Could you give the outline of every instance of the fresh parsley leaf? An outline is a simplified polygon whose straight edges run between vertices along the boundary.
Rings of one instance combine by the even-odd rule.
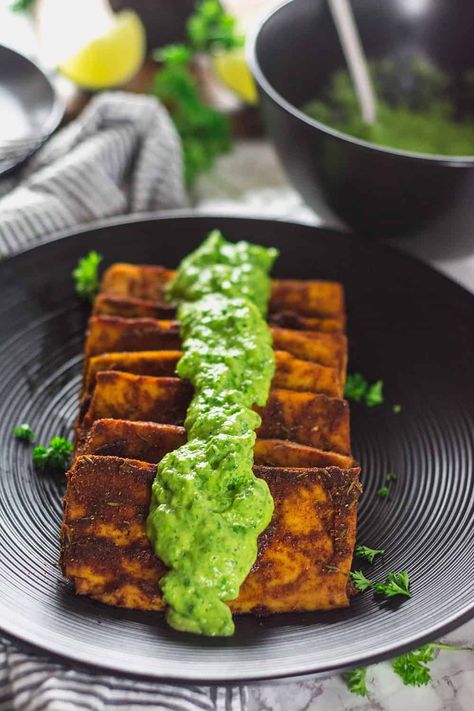
[[[212,53],[218,51],[227,51],[243,46],[243,38],[237,31],[237,22],[235,18],[225,11],[219,0],[201,0],[197,5],[195,10],[188,20],[187,25],[187,33],[189,42],[194,51]]]
[[[400,676],[405,685],[418,686],[427,685],[431,679],[431,675],[427,663],[433,660],[434,652],[432,645],[427,644],[415,650],[399,656],[391,661],[392,667],[396,674]]]
[[[371,385],[367,381],[360,373],[354,373],[347,376],[344,394],[345,398],[358,402],[364,400],[366,405],[370,407],[383,403],[383,381],[380,380]]]
[[[385,477],[385,480],[388,482],[393,482],[397,480],[397,474],[393,472],[388,472]]]
[[[399,414],[401,412],[402,408],[400,404],[394,404],[392,409],[395,414]]]
[[[401,571],[403,572],[395,573],[391,572],[387,574],[385,583],[374,583],[373,587],[376,594],[380,594],[387,598],[389,598],[400,595],[411,597],[409,590],[410,581],[409,580],[409,575],[407,571]]]
[[[34,448],[32,454],[33,463],[38,470],[43,470],[48,469],[65,471],[68,467],[73,449],[73,444],[63,437],[53,437],[47,448],[41,445]]]
[[[368,385],[366,380],[362,375],[358,373],[348,374],[345,387],[344,396],[348,399],[358,402],[364,397],[367,390]]]
[[[360,545],[356,545],[355,552],[356,556],[365,560],[372,564],[374,560],[377,555],[383,555],[385,551],[382,549],[372,549],[366,546]]]
[[[389,495],[390,491],[390,487],[386,486],[381,486],[377,491],[377,495],[382,498],[386,498]]]
[[[356,589],[362,592],[366,590],[373,585],[372,581],[366,578],[362,571],[354,571],[349,573],[349,576],[353,584]]]
[[[29,425],[25,423],[22,423],[14,428],[13,433],[17,439],[31,443],[35,441],[35,437],[34,433]]]
[[[382,393],[383,385],[383,381],[379,380],[373,384],[368,387],[365,396],[365,402],[368,407],[372,407],[383,403],[383,391]]]
[[[76,267],[72,273],[75,283],[75,289],[76,293],[81,299],[88,300],[93,300],[99,289],[99,280],[98,269],[103,257],[95,251],[91,251],[88,255],[80,259]]]
[[[367,688],[366,681],[367,668],[363,667],[364,668],[358,668],[343,674],[343,678],[349,690],[354,694],[361,696],[367,696],[368,692]]]

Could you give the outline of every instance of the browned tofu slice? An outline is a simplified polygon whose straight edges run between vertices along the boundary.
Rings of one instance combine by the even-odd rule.
[[[358,497],[360,493],[359,468],[342,470],[334,467],[319,469],[290,469],[258,467],[254,468],[255,475],[267,480],[275,505],[271,523],[259,538],[259,550],[256,562],[240,589],[239,597],[230,604],[232,612],[260,614],[323,610],[345,607],[349,604],[349,575],[355,542]]]
[[[286,351],[299,358],[337,369],[342,383],[345,383],[345,376],[347,364],[347,340],[344,334],[338,333],[327,333],[308,331],[300,331],[273,327],[271,331],[275,350]]]
[[[183,352],[171,351],[148,351],[104,353],[90,358],[86,370],[84,392],[91,394],[95,386],[97,373],[104,371],[115,371],[126,372],[141,375],[151,375],[157,377],[174,377],[177,364]]]
[[[310,393],[289,391],[284,389],[271,389],[265,408],[254,407],[262,418],[262,423],[257,432],[257,436],[262,439],[279,439],[288,440],[316,448],[335,452],[345,455],[350,455],[349,409],[346,401],[324,395]]]
[[[340,454],[330,451],[326,451],[287,440],[275,439],[257,439],[254,448],[254,464],[273,467],[294,468],[308,468],[336,466],[342,469],[347,469],[355,466],[354,459],[350,456]]]
[[[92,357],[88,362],[84,389],[85,393],[91,393],[94,387],[97,373],[101,371],[112,370],[142,375],[151,375],[156,377],[171,376],[175,374],[176,365],[181,355],[181,351],[144,351],[137,352],[107,353]],[[296,358],[287,352],[277,351],[275,355],[276,365],[273,386],[294,390],[323,393],[331,396],[342,397],[342,386],[337,370],[332,368]]]
[[[165,424],[182,425],[192,396],[192,388],[188,382],[175,378],[159,378],[112,371],[104,371],[97,374],[96,385],[89,407],[78,430],[77,447],[81,447],[88,430],[94,421],[105,418],[158,422]],[[278,388],[271,391],[265,408],[256,408],[262,418],[262,424],[257,433],[259,437],[269,439],[287,439],[316,448],[333,451],[350,456],[349,423],[349,413],[347,403],[343,400],[313,393],[295,392]]]
[[[192,386],[188,382],[178,378],[166,377],[139,376],[128,373],[112,371],[102,371],[97,374],[96,384],[90,404],[82,422],[82,431],[88,430],[95,420],[105,418],[122,419],[136,421],[149,421],[174,425],[182,425],[193,393]]]
[[[181,427],[150,422],[130,421],[115,419],[100,419],[93,423],[78,454],[113,456],[135,459],[151,463],[158,463],[164,455],[185,443],[186,439],[186,430]],[[354,467],[354,461],[351,457],[306,446],[290,441],[271,439],[273,440],[257,440],[254,453],[255,464],[276,467],[303,468],[337,466],[342,469]]]
[[[164,302],[164,293],[165,287],[175,272],[160,266],[138,265],[123,263],[114,263],[104,273],[101,284],[101,292],[104,293],[147,300]]]
[[[273,279],[269,311],[282,311],[286,310],[293,311],[303,315],[330,318],[343,316],[345,310],[344,299],[344,291],[342,286],[339,282],[309,280]]]
[[[133,319],[111,316],[93,316],[89,321],[85,350],[86,358],[104,353],[127,351],[162,350],[180,350],[181,342],[179,334],[179,324],[175,321],[150,319],[146,318]]]
[[[112,456],[135,459],[150,463],[158,463],[165,454],[183,445],[187,439],[186,431],[183,427],[151,422],[131,421],[116,419],[99,419],[93,423],[78,454],[90,454],[106,456]]]
[[[257,560],[242,587],[238,599],[229,604],[235,613],[267,614],[277,612],[324,610],[348,606],[348,578],[354,545],[357,502],[360,490],[358,469],[280,469],[255,466],[255,474],[267,481],[275,503],[274,515],[268,529],[260,536]],[[64,575],[73,582],[78,594],[85,594],[108,604],[144,610],[163,610],[163,605],[158,582],[167,569],[153,554],[145,532],[145,523],[149,508],[151,484],[156,471],[155,465],[114,457],[82,456],[77,458],[67,476],[68,480],[62,536],[61,563]]]
[[[112,294],[99,294],[94,301],[93,314],[97,316],[99,315],[120,316],[127,318],[139,318],[144,317],[158,319],[175,319],[176,315],[176,309],[172,306],[164,303],[129,297]]]

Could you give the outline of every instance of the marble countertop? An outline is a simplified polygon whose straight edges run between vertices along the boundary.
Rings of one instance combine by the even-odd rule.
[[[474,707],[474,651],[442,651],[430,665],[432,681],[429,686],[418,688],[404,686],[400,678],[393,673],[389,661],[370,667],[367,675],[368,697],[364,698],[350,694],[340,675],[315,680],[270,682],[248,687],[249,711],[390,711],[471,711]],[[322,207],[317,215],[303,203],[300,197],[289,185],[272,148],[265,142],[249,141],[238,145],[232,153],[221,158],[213,172],[200,179],[194,197],[198,211],[224,214],[287,219],[317,225],[322,223],[336,227],[341,225],[330,211]],[[474,235],[444,235],[441,230],[438,236],[426,235],[408,240],[393,240],[394,245],[421,258],[474,292]],[[461,647],[474,646],[474,620],[442,638],[442,640]]]

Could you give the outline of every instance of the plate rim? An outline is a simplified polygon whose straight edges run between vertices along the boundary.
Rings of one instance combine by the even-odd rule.
[[[441,623],[431,625],[427,631],[402,644],[383,648],[377,653],[370,652],[358,658],[357,662],[345,660],[338,664],[327,663],[316,671],[311,669],[311,664],[294,664],[289,672],[258,673],[242,675],[229,673],[208,676],[175,674],[145,673],[128,667],[126,658],[122,664],[116,661],[108,663],[106,659],[89,662],[86,654],[69,649],[67,653],[57,651],[50,641],[41,642],[40,633],[16,632],[6,619],[0,619],[0,631],[8,638],[36,651],[46,652],[55,659],[91,671],[126,675],[137,679],[166,682],[183,685],[200,683],[213,685],[259,683],[270,680],[306,679],[325,676],[358,666],[378,663],[398,655],[450,632],[474,618],[474,598],[472,603]],[[322,224],[314,225],[284,218],[271,218],[214,211],[198,212],[189,208],[110,217],[55,232],[44,242],[30,246],[0,262],[0,274],[4,267],[14,266],[14,262],[29,257],[30,253],[43,249],[60,241],[70,239],[82,234],[110,227],[144,222],[186,219],[197,220],[225,220],[255,223],[278,223],[308,230],[308,238],[311,232],[329,232],[343,237],[349,241],[363,241],[368,248],[394,255],[410,261],[426,272],[440,278],[474,304],[474,293],[422,260],[389,244],[373,240],[365,240],[353,232],[345,231]],[[0,612],[3,605],[0,599]]]

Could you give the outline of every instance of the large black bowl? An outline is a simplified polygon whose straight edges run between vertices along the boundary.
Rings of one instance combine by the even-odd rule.
[[[266,126],[290,178],[305,200],[313,207],[320,209],[321,198],[358,233],[374,236],[390,236],[412,234],[437,227],[452,234],[464,230],[474,222],[474,157],[439,157],[381,147],[350,136],[309,118],[298,108],[316,96],[333,72],[346,65],[326,0],[292,0],[277,9],[265,19],[249,41],[248,56],[259,89]],[[410,54],[422,54],[451,76],[455,84],[466,71],[474,68],[474,44],[471,39],[474,22],[474,4],[461,0],[351,0],[364,47],[369,59],[389,58],[396,61]],[[470,97],[452,96],[461,110],[466,108]]]

